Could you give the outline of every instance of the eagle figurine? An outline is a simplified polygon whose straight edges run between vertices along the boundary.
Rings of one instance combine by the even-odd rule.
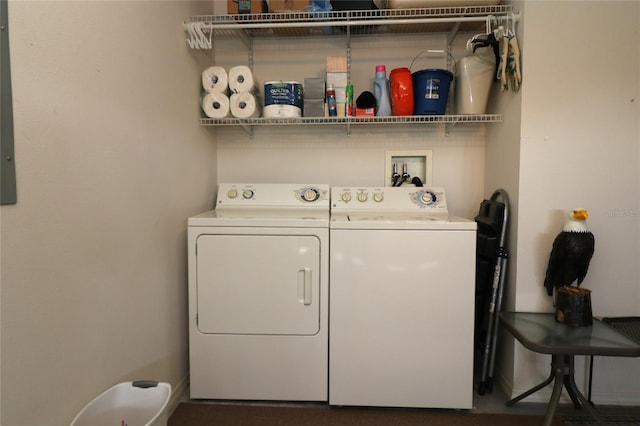
[[[566,286],[570,286],[576,281],[578,288],[586,276],[590,261],[593,255],[595,246],[595,239],[593,235],[588,229],[586,223],[588,212],[584,209],[580,208],[572,210],[560,233],[556,237],[553,243],[546,272],[544,284],[548,294],[552,295],[554,290]]]

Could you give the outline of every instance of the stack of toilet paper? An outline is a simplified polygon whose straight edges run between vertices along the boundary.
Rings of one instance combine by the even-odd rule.
[[[249,67],[245,66],[235,66],[229,70],[228,81],[229,79],[229,88],[231,92],[230,103],[231,114],[235,117],[240,118],[252,118],[259,117],[261,112],[260,107],[260,103],[257,98],[256,94],[258,91],[253,75]]]
[[[236,66],[231,68],[228,73],[223,67],[213,66],[206,69],[202,74],[202,85],[205,91],[201,100],[202,109],[208,118],[223,118],[231,116],[239,118],[253,118],[260,116],[260,105],[256,97],[256,85],[251,70],[246,66]]]
[[[223,67],[217,66],[211,66],[202,72],[202,86],[204,90],[201,97],[201,107],[207,117],[212,118],[224,118],[230,116],[230,101],[228,95],[228,76],[226,71]]]

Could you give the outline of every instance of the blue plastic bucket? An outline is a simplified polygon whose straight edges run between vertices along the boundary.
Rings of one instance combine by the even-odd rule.
[[[453,78],[453,74],[447,70],[439,69],[426,69],[412,73],[412,78],[414,94],[414,115],[441,115],[445,113],[448,99],[450,85]]]

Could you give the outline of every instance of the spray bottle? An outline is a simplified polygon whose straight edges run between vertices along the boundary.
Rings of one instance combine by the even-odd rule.
[[[329,84],[326,91],[326,99],[328,111],[328,116],[333,117],[337,116],[337,112],[336,97],[335,90],[332,84]]]
[[[354,92],[354,90],[353,85],[349,84],[348,83],[345,89],[345,96],[346,102],[345,115],[348,117],[355,116],[354,97],[353,98]]]

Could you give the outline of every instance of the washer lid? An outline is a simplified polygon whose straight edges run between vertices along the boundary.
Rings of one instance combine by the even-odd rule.
[[[476,222],[471,220],[459,217],[444,215],[434,215],[413,213],[379,212],[377,213],[356,213],[332,214],[330,226],[331,229],[360,229],[365,230],[369,229],[410,230],[476,230],[477,226]]]

